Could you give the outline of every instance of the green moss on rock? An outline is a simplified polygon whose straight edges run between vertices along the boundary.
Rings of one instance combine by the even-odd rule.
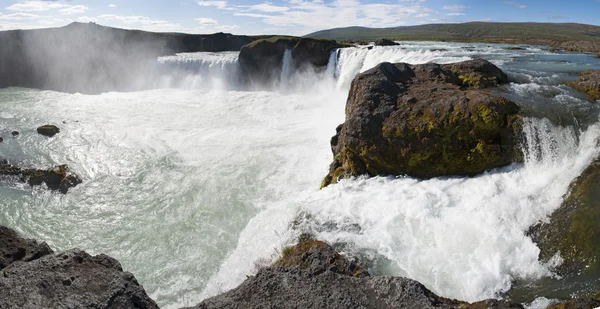
[[[522,123],[520,109],[515,103],[479,88],[488,87],[505,80],[504,75],[498,68],[483,60],[476,60],[466,63],[441,66],[432,64],[414,66],[385,63],[360,75],[353,81],[346,109],[346,122],[339,128],[338,133],[332,140],[334,159],[329,173],[322,182],[322,186],[337,182],[340,178],[363,175],[406,175],[422,178],[459,175],[473,176],[493,168],[504,166],[523,159],[518,146]],[[459,72],[466,73],[469,69],[474,85],[468,86],[461,80]],[[482,84],[480,80],[492,80],[489,76],[494,76],[494,83]]]

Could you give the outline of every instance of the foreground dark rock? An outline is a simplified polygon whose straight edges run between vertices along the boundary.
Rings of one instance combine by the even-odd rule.
[[[0,226],[0,258],[2,263],[9,261],[8,265],[0,264],[0,308],[138,308],[159,308],[156,304],[147,294],[131,273],[123,271],[118,261],[106,255],[92,256],[82,251],[76,249],[54,255],[48,246],[43,243],[39,245],[34,241],[21,238],[13,231]]]
[[[393,41],[388,39],[383,38],[378,40],[377,40],[374,42],[375,46],[394,46],[399,45],[399,44]]]
[[[260,270],[257,275],[248,279],[238,287],[228,292],[206,300],[195,307],[204,309],[215,308],[420,308],[424,309],[433,308],[523,308],[521,305],[492,300],[471,304],[437,296],[415,280],[396,277],[371,277],[356,264],[346,260],[326,244],[316,240],[304,239],[296,246],[289,249],[275,265]]]
[[[11,164],[6,159],[0,159],[0,176],[17,177],[19,181],[28,183],[31,186],[37,186],[45,183],[48,188],[52,190],[57,190],[64,194],[66,194],[70,188],[74,187],[83,182],[80,177],[69,173],[68,165],[62,165],[52,168],[44,170],[42,169],[23,169]]]
[[[46,243],[39,243],[35,240],[22,238],[14,231],[0,225],[0,270],[4,269],[14,262],[17,261],[29,262],[42,257],[54,253]]]
[[[404,63],[395,64],[383,63],[357,76],[352,83],[346,107],[346,119],[330,142],[335,159],[321,186],[332,184],[340,178],[363,175],[406,175],[422,178],[457,175],[471,176],[521,160],[522,156],[517,146],[522,119],[519,113],[520,109],[517,104],[481,89],[496,86],[509,80],[499,68],[481,58],[460,63],[444,65],[430,64],[412,66]]]
[[[566,84],[578,90],[587,94],[594,100],[600,100],[600,70],[589,70],[580,73],[578,78],[576,81],[568,82]]]
[[[600,160],[596,160],[570,185],[569,192],[560,208],[551,215],[548,222],[534,227],[531,232],[532,237],[541,250],[540,259],[546,261],[552,258],[558,252],[564,261],[556,270],[559,275],[567,278],[575,276],[600,275]]]
[[[48,137],[52,137],[58,133],[60,132],[60,130],[57,126],[53,125],[44,125],[37,128],[37,133]]]
[[[331,51],[335,49],[348,46],[332,40],[326,40],[292,37],[279,36],[255,41],[242,47],[239,56],[239,62],[243,78],[246,83],[253,84],[268,84],[278,81],[281,73],[284,54],[286,50],[290,50],[293,60],[294,68],[299,69],[310,67],[318,69],[324,69],[327,65],[331,55]]]

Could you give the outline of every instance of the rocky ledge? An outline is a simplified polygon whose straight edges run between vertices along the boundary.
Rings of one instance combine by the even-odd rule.
[[[336,182],[341,178],[363,175],[407,175],[420,178],[459,175],[473,176],[487,170],[507,165],[522,159],[522,155],[517,146],[522,119],[518,105],[485,89],[508,82],[507,75],[494,65],[482,58],[459,63],[443,65],[431,64],[416,65],[383,63],[357,76],[352,83],[346,107],[346,118],[344,123],[337,128],[337,134],[330,140],[335,161],[330,165],[330,171],[322,183],[322,187]]]
[[[56,167],[48,169],[24,169],[11,164],[6,159],[0,159],[0,176],[11,178],[16,178],[22,182],[27,183],[31,186],[38,186],[44,183],[50,190],[57,190],[65,195],[69,189],[76,186],[82,182],[81,178],[75,175],[69,173],[69,169],[67,165],[60,165]]]
[[[74,249],[56,255],[45,243],[39,244],[35,241],[19,237],[14,231],[0,226],[0,308],[96,308],[100,309],[117,308],[159,308],[156,304],[147,294],[131,273],[124,272],[118,261],[103,254],[92,256],[83,251]]]
[[[293,37],[277,36],[258,40],[242,47],[239,56],[239,62],[242,74],[242,77],[247,84],[251,84],[268,85],[279,80],[282,68],[285,50],[290,50],[293,61],[294,69],[299,69],[309,67],[317,69],[324,69],[327,65],[330,58],[331,52],[335,49],[348,46],[332,40],[327,40]]]
[[[576,81],[568,82],[566,84],[578,90],[587,94],[594,100],[600,100],[600,70],[589,70],[580,73]]]
[[[224,308],[388,308],[460,308],[464,309],[487,308],[493,309],[508,308],[524,308],[519,304],[513,304],[496,300],[488,300],[472,304],[438,296],[416,281],[398,277],[377,277],[371,276],[357,264],[348,260],[323,242],[310,239],[303,239],[295,246],[284,249],[283,255],[273,266],[265,268],[233,290],[206,300],[194,307],[199,309]]]

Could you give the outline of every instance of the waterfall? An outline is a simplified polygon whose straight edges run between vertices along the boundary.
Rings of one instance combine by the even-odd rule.
[[[284,83],[289,80],[293,72],[293,63],[292,50],[290,49],[286,49],[283,56],[282,63],[282,67],[280,77],[280,83]]]

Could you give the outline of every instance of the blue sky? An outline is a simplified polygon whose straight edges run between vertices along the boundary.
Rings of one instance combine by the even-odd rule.
[[[473,21],[492,21],[507,22],[526,21],[549,22],[574,22],[600,25],[600,0],[456,0],[267,0],[108,0],[104,1],[96,0],[0,0],[0,30],[14,29],[56,27],[65,25],[73,21],[88,22],[92,21],[103,25],[152,31],[202,33],[227,32],[238,34],[282,34],[301,35],[324,29],[350,26],[387,27],[433,23],[455,23]]]

